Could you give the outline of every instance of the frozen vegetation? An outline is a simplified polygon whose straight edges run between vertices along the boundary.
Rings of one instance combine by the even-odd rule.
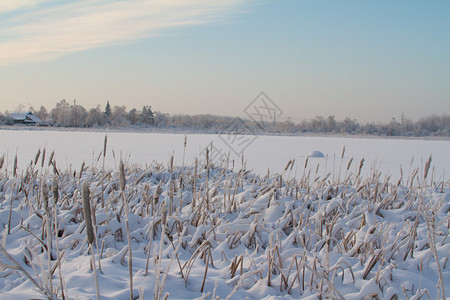
[[[300,135],[308,133],[334,135],[338,134],[378,136],[439,136],[450,137],[450,115],[434,115],[422,118],[416,121],[410,120],[402,115],[397,121],[394,117],[390,122],[380,123],[362,123],[357,120],[348,117],[342,120],[337,120],[332,114],[326,117],[318,116],[295,122],[289,119],[279,119],[276,123],[266,120],[256,126],[252,120],[206,114],[200,115],[171,115],[163,112],[155,111],[147,105],[140,110],[134,108],[127,110],[125,106],[111,106],[108,101],[104,109],[99,106],[89,109],[77,104],[73,105],[62,99],[53,109],[49,110],[42,106],[38,110],[32,107],[28,110],[38,117],[44,122],[40,125],[59,127],[84,128],[129,128],[153,130],[177,130],[197,132],[214,133],[274,134],[287,134]],[[4,114],[0,113],[0,124],[12,124],[10,113],[6,112]]]
[[[230,159],[210,160],[210,149],[206,150],[205,156],[186,164],[183,156],[176,165],[172,156],[165,163],[155,162],[145,165],[117,159],[116,167],[104,167],[109,154],[106,139],[103,151],[96,155],[93,164],[82,164],[79,169],[63,168],[53,152],[40,150],[26,166],[18,168],[17,156],[8,163],[5,155],[0,161],[0,220],[1,224],[0,263],[0,299],[31,298],[100,299],[217,299],[318,299],[444,299],[450,292],[449,232],[450,220],[450,183],[435,173],[431,157],[418,167],[404,172],[394,180],[376,168],[369,168],[363,159],[345,159],[345,149],[340,153],[332,170],[323,172],[317,167],[309,168],[312,161],[307,158],[299,164],[294,158],[278,173],[256,174],[247,169],[246,162]]]

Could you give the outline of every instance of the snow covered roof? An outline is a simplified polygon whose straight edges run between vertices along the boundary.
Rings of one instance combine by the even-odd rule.
[[[11,113],[10,116],[13,119],[18,121],[21,120],[25,120],[28,113],[16,112],[15,113]]]
[[[39,118],[35,116],[30,112],[13,112],[15,113],[11,113],[10,116],[14,121],[28,123],[38,123],[42,122]]]
[[[30,113],[27,115],[27,119],[28,119],[36,123],[40,123],[41,121],[39,118],[34,115]]]

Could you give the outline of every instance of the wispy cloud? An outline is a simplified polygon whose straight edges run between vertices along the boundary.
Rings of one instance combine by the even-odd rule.
[[[35,0],[5,1],[9,4],[0,4],[0,66],[21,62],[46,60],[56,58],[72,52],[105,46],[118,44],[148,37],[162,29],[171,27],[201,24],[215,21],[239,7],[245,0],[138,0],[119,1],[91,0],[84,0],[75,2]]]

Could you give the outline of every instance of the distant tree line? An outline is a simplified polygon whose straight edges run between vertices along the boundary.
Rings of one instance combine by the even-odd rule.
[[[111,107],[109,100],[103,110],[99,105],[88,110],[82,106],[77,104],[70,104],[65,100],[61,100],[54,108],[49,111],[42,105],[38,111],[32,107],[29,108],[29,111],[42,120],[42,125],[58,127],[94,128],[113,127],[144,126],[155,126],[155,116],[150,106],[143,106],[142,110],[132,109],[128,112],[125,106],[119,106]],[[1,119],[4,124],[7,119],[9,114],[5,114]]]
[[[279,122],[275,126],[275,130],[283,132],[289,132],[296,133],[300,132],[307,133],[338,134],[364,135],[387,136],[413,136],[417,137],[424,136],[443,136],[450,137],[450,115],[444,115],[440,116],[434,115],[419,119],[416,123],[404,117],[398,122],[394,117],[389,123],[369,123],[361,124],[355,119],[346,118],[342,121],[337,121],[334,116],[329,116],[325,118],[318,116],[310,120],[304,120],[296,124],[290,121]]]
[[[382,136],[439,136],[450,137],[450,115],[439,116],[435,115],[426,117],[414,122],[402,116],[400,122],[393,118],[389,123],[360,123],[355,119],[346,118],[342,121],[336,120],[334,116],[322,117],[317,115],[314,119],[305,120],[295,123],[289,119],[275,122],[277,123],[267,122],[262,128],[250,120],[204,114],[200,115],[173,115],[153,111],[151,106],[143,106],[141,110],[133,109],[127,111],[126,106],[111,106],[108,101],[103,109],[100,105],[88,110],[77,104],[70,104],[62,99],[54,108],[49,111],[42,106],[37,110],[31,107],[29,111],[42,120],[44,125],[59,127],[98,128],[113,127],[111,128],[146,127],[168,129],[193,130],[214,133],[225,132],[248,133],[303,134],[301,133],[332,134],[367,135]],[[0,124],[7,124],[8,112],[0,115]]]

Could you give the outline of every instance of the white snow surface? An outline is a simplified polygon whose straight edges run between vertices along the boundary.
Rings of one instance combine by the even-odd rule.
[[[200,159],[196,166],[192,159],[198,150],[187,150],[184,167],[182,162],[184,135],[129,133],[109,133],[105,169],[102,154],[104,133],[78,132],[16,131],[14,136],[1,130],[3,151],[8,152],[0,172],[0,299],[46,298],[50,293],[60,300],[63,291],[66,299],[96,299],[96,273],[101,299],[130,299],[128,239],[131,244],[133,299],[162,299],[167,292],[170,299],[297,299],[373,299],[435,299],[450,294],[449,230],[450,218],[450,183],[437,170],[448,167],[448,158],[441,153],[449,147],[448,141],[273,137],[260,136],[247,150],[243,167],[240,160],[217,161]],[[85,181],[89,187],[95,232],[94,252],[95,266],[93,270],[86,234],[82,187]],[[419,159],[410,167],[411,156],[402,177],[393,179],[389,167],[405,161],[393,153],[400,146]],[[330,157],[317,159],[328,168],[304,167],[305,155],[314,149],[320,149]],[[187,135],[187,147],[198,148],[210,139],[211,135]],[[118,167],[121,150],[125,163],[123,180]],[[16,151],[21,166],[13,176],[13,162]],[[377,172],[365,165],[372,159],[377,160]],[[287,152],[286,147],[299,152],[289,158]],[[267,166],[278,162],[279,166],[267,173]],[[428,170],[426,161],[431,153],[433,160]],[[49,164],[51,150],[55,150],[53,164]],[[171,166],[169,157],[173,151],[175,164]],[[360,168],[360,157],[367,157],[365,164]],[[385,166],[382,161],[398,160]],[[262,157],[273,157],[265,162]],[[344,144],[346,149],[341,159]]]
[[[129,132],[108,132],[108,146],[105,166],[112,168],[117,167],[120,156],[129,161],[144,166],[154,161],[165,162],[174,154],[175,165],[182,165],[184,152],[186,165],[191,165],[196,157],[204,156],[205,148],[213,144],[215,159],[221,155],[225,157],[230,153],[231,160],[235,159],[235,167],[240,167],[243,152],[247,168],[260,175],[266,174],[268,169],[273,173],[281,173],[289,160],[295,159],[297,163],[297,171],[301,173],[308,153],[316,150],[322,152],[327,158],[310,158],[307,167],[314,171],[319,166],[319,173],[323,175],[337,170],[341,161],[341,154],[345,146],[345,151],[342,163],[345,167],[351,159],[355,165],[365,158],[363,174],[370,175],[374,170],[381,171],[385,177],[391,176],[392,180],[399,180],[401,173],[406,174],[417,167],[422,168],[426,160],[432,155],[431,167],[434,171],[434,176],[445,181],[450,180],[450,140],[365,138],[355,137],[314,137],[292,136],[230,136],[226,134],[196,134]],[[34,157],[39,147],[50,152],[54,151],[60,167],[67,169],[79,169],[82,163],[98,166],[98,154],[102,151],[104,138],[106,131],[44,130],[0,130],[0,154],[7,155],[8,165],[12,166],[13,160],[17,152],[19,167],[25,168]],[[185,152],[184,147],[185,136],[187,143]]]

